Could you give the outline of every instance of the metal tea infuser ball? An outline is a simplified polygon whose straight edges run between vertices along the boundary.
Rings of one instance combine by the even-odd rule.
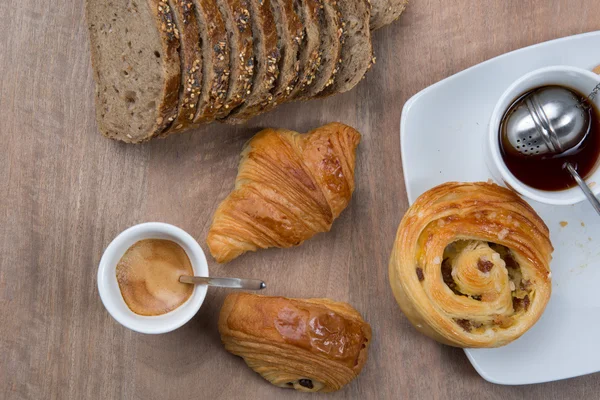
[[[519,105],[506,117],[506,127],[503,131],[505,147],[505,151],[515,156],[526,157],[538,157],[556,155],[564,153],[566,155],[582,141],[590,130],[591,124],[591,119],[589,111],[579,100],[575,93],[565,88],[552,86],[538,89],[528,94],[521,100]],[[600,203],[571,163],[566,162],[564,168],[570,173],[595,209],[600,215]],[[600,86],[591,94],[595,95]]]

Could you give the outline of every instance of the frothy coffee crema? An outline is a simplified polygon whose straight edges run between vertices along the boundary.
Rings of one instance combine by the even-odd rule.
[[[193,285],[180,283],[178,278],[182,275],[193,275],[193,270],[189,259],[183,248],[173,241],[158,239],[147,239],[138,242],[129,248],[120,260],[116,268],[116,275],[120,290],[127,305],[134,313],[145,316],[154,316],[168,313],[185,303],[193,293]]]

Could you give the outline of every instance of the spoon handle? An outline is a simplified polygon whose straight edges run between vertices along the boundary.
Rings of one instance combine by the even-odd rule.
[[[260,280],[254,279],[226,278],[209,277],[189,276],[183,275],[178,279],[182,283],[204,285],[229,288],[253,290],[261,290],[266,288],[266,283]]]
[[[600,215],[600,201],[597,199],[588,186],[575,169],[571,163],[566,163],[565,167],[568,171],[573,177],[583,192],[598,214]]]

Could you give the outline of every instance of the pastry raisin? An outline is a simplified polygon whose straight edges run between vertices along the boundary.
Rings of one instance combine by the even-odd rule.
[[[424,280],[424,276],[422,268],[418,267],[417,269],[416,267],[416,273],[419,280],[419,281],[423,281]]]
[[[314,386],[313,385],[312,380],[308,379],[301,379],[298,381],[300,385],[309,389],[313,389]]]
[[[469,332],[471,331],[471,323],[469,320],[465,319],[458,319],[456,320],[455,320],[458,325],[466,331]]]
[[[452,276],[452,267],[450,263],[449,259],[444,259],[441,266],[441,269],[443,280],[449,288],[453,290],[453,291],[456,290],[456,284]]]
[[[506,253],[506,254],[503,258],[506,264],[506,268],[511,269],[515,269],[519,268],[519,265],[515,259],[510,251]]]
[[[494,266],[494,265],[491,261],[480,259],[479,259],[477,263],[477,266],[480,271],[486,273],[490,271]]]
[[[513,298],[513,308],[515,312],[520,310],[522,309],[525,311],[527,311],[530,305],[530,300],[528,295],[526,295],[523,299],[517,298]]]

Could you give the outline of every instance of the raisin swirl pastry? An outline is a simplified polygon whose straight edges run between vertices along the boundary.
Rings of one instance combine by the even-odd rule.
[[[548,228],[531,207],[512,191],[490,183],[453,183],[438,186],[421,195],[405,215],[399,227],[389,265],[390,282],[396,299],[402,310],[419,331],[442,343],[459,347],[500,347],[516,339],[533,326],[543,313],[551,293],[551,276],[549,265],[553,248],[549,238]]]
[[[263,296],[244,293],[235,293],[227,297],[221,310],[219,321],[219,330],[223,344],[228,351],[243,358],[247,365],[274,385],[285,388],[291,388],[305,392],[329,392],[338,390],[356,377],[366,363],[368,346],[371,338],[371,329],[358,312],[348,304],[325,299],[295,299]]]

